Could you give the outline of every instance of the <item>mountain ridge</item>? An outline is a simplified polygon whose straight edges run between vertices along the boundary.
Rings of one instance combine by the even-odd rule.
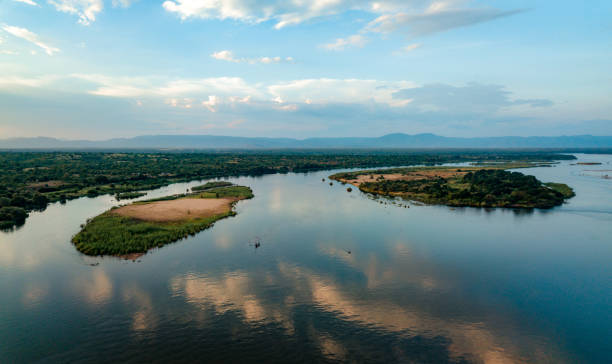
[[[289,138],[255,137],[243,137],[208,135],[145,135],[128,138],[116,138],[99,141],[83,140],[71,140],[46,137],[25,137],[0,139],[0,149],[298,149],[353,148],[373,149],[400,148],[612,148],[612,136],[574,135],[552,136],[531,136],[527,137],[513,136],[489,137],[447,137],[429,133],[415,134],[393,133],[377,137],[318,137],[301,139]]]

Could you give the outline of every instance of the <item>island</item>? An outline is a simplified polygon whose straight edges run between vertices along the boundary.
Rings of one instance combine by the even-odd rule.
[[[526,167],[529,165],[505,164],[484,168],[480,166],[458,167],[426,167],[396,168],[380,170],[367,170],[334,174],[328,178],[344,183],[350,183],[364,192],[379,195],[399,197],[428,204],[436,204],[457,207],[491,207],[514,208],[539,208],[546,209],[563,204],[565,200],[574,196],[572,188],[562,183],[543,183],[533,176],[525,175],[519,172],[505,171],[506,168]]]
[[[215,221],[237,214],[233,209],[235,202],[253,197],[252,191],[249,187],[233,185],[228,183],[211,182],[205,185],[195,187],[191,190],[196,192],[170,196],[138,202],[113,208],[89,220],[82,226],[82,230],[72,238],[72,242],[78,251],[87,255],[111,255],[132,258],[145,253],[152,248],[157,248],[197,233],[212,226]]]

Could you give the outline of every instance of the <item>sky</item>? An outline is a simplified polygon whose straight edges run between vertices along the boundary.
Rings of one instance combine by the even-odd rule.
[[[379,136],[390,133],[433,133],[446,136],[612,135],[612,1],[452,0],[112,0],[0,0],[0,138],[46,136],[68,139],[99,139],[162,134],[199,134],[306,138],[310,137]]]

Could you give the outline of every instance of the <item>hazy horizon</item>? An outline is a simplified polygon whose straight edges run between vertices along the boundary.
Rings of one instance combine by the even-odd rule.
[[[541,135],[495,135],[473,136],[455,136],[424,132],[414,134],[397,132],[399,133],[389,133],[378,135],[350,135],[302,137],[276,136],[248,136],[220,134],[185,134],[181,133],[167,134],[143,134],[127,136],[107,137],[88,137],[78,138],[56,137],[45,135],[41,135],[23,136],[0,138],[0,140],[21,139],[29,139],[44,138],[53,139],[61,141],[87,141],[98,142],[107,141],[115,139],[131,139],[145,137],[208,137],[231,138],[242,138],[283,139],[289,139],[298,141],[302,141],[310,139],[355,139],[359,138],[368,139],[374,139],[394,135],[402,135],[414,137],[419,136],[431,136],[445,138],[470,139],[511,138],[552,138],[575,137],[612,137],[612,135],[580,134]]]
[[[612,54],[609,45],[611,2],[597,1],[586,4],[567,1],[475,1],[463,0],[373,1],[361,0],[322,2],[172,0],[155,2],[126,0],[7,0],[0,3],[0,138],[44,136],[68,139],[105,139],[143,135],[190,134],[299,138],[431,133],[455,137],[507,136],[612,135],[612,112],[609,64]]]

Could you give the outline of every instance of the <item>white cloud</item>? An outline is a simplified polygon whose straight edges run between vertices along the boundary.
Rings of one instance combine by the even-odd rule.
[[[266,21],[276,21],[275,28],[280,29],[287,26],[299,24],[313,19],[338,14],[350,10],[361,10],[378,13],[382,11],[396,11],[407,7],[405,1],[395,0],[381,0],[377,1],[365,0],[313,0],[309,1],[299,0],[290,1],[284,0],[269,0],[265,1],[249,0],[233,0],[229,1],[211,0],[168,0],[163,3],[163,8],[170,12],[175,13],[183,20],[190,18],[213,19],[223,20],[228,19],[251,23],[260,23]]]
[[[205,107],[210,111],[212,112],[216,112],[216,108],[215,108],[219,103],[219,99],[216,95],[212,95],[208,97],[208,100],[203,101],[202,104]]]
[[[265,64],[278,63],[284,63],[293,62],[293,57],[287,57],[283,58],[278,56],[273,57],[269,57],[249,58],[236,58],[232,51],[226,50],[211,53],[211,57],[215,59],[229,62],[238,63],[247,63],[252,64],[261,63]]]
[[[240,62],[240,60],[236,59],[231,51],[227,50],[223,50],[221,51],[215,52],[211,54],[211,57],[218,60],[222,60],[230,62]]]
[[[277,102],[282,103],[330,104],[337,103],[360,103],[375,102],[388,104],[394,106],[400,104],[402,100],[393,100],[392,94],[402,89],[414,87],[413,83],[406,81],[396,81],[390,82],[375,80],[351,79],[337,79],[322,78],[318,79],[305,79],[279,83],[268,86],[267,90]]]
[[[305,104],[309,105],[343,103],[380,103],[395,107],[407,105],[408,101],[401,98],[394,98],[392,94],[417,86],[410,81],[382,81],[378,80],[322,78],[318,79],[303,79],[284,82],[260,83],[249,83],[238,77],[226,77],[164,81],[154,77],[147,78],[123,77],[109,77],[101,75],[77,74],[71,76],[94,84],[88,93],[100,96],[127,98],[160,97],[166,99],[168,104],[178,106],[195,103],[180,101],[185,99],[200,100],[201,105],[211,111],[217,111],[221,105],[258,104],[276,104],[285,110],[294,110],[296,104]]]
[[[261,92],[256,85],[250,85],[242,79],[237,77],[224,77],[197,79],[182,79],[170,81],[161,81],[156,77],[110,77],[102,75],[88,74],[73,74],[71,77],[87,81],[93,83],[95,88],[87,93],[100,96],[121,97],[158,97],[173,98],[190,97],[195,98],[204,97],[208,98],[209,95],[214,95],[231,96],[243,98],[248,96],[257,97],[261,97]]]
[[[56,10],[78,16],[79,18],[78,22],[83,25],[88,25],[96,20],[96,15],[103,10],[103,0],[48,0],[49,3],[55,6]],[[123,4],[123,1],[119,2]]]
[[[329,50],[343,50],[348,47],[362,47],[369,41],[364,36],[360,35],[353,35],[346,38],[337,38],[334,42],[327,44],[323,45],[323,47]]]
[[[14,0],[12,1],[24,3],[32,6],[37,6],[39,5],[35,2],[31,0]]]
[[[256,1],[244,0],[223,1],[215,0],[175,0],[163,2],[163,6],[167,11],[175,13],[183,19],[191,18],[214,19],[229,19],[257,23],[273,19],[277,21],[275,28],[279,29],[287,25],[300,23],[306,20],[323,15],[327,15],[335,13],[334,9],[343,1],[339,0],[294,1],[290,2],[281,0],[269,1],[264,4]]]
[[[6,32],[16,37],[21,38],[28,41],[45,50],[46,53],[51,56],[56,53],[60,51],[59,49],[51,46],[43,42],[39,39],[38,35],[28,30],[29,29],[3,24],[2,29]]]
[[[183,20],[191,18],[227,20],[228,19],[250,23],[259,23],[274,20],[276,29],[298,24],[314,19],[342,13],[352,10],[358,10],[381,16],[371,23],[365,31],[387,32],[407,27],[412,35],[422,35],[491,20],[499,17],[511,15],[518,11],[503,11],[492,8],[480,8],[470,7],[467,0],[416,0],[412,1],[402,0],[314,0],[310,1],[298,0],[291,1],[283,0],[232,0],[228,1],[214,0],[168,0],[163,3],[164,10],[176,14]]]

